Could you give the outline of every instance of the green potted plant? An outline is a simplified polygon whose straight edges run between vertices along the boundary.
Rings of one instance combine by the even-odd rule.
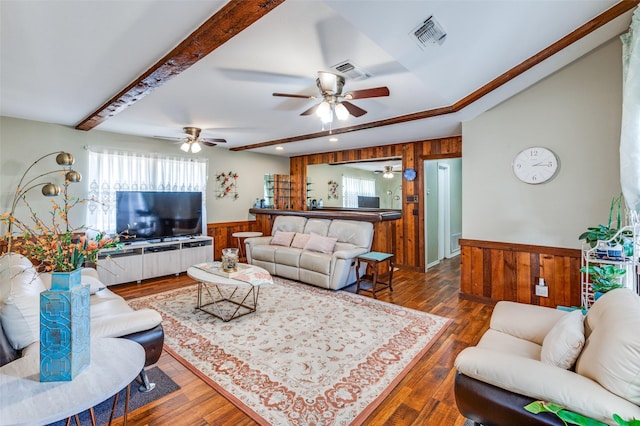
[[[562,420],[565,425],[592,426],[606,426],[606,424],[599,421],[568,410],[561,405],[545,401],[535,401],[524,407],[525,410],[534,414],[546,413],[550,413],[554,414]],[[637,419],[625,420],[618,414],[613,414],[613,420],[620,426],[640,426],[640,420]]]
[[[589,244],[591,248],[596,248],[596,256],[601,257],[622,258],[623,256],[633,256],[633,242],[631,230],[624,230],[620,232],[622,225],[623,195],[613,198],[610,207],[610,212],[607,225],[600,224],[594,227],[588,227],[586,231],[579,236],[579,240],[584,240]]]
[[[590,276],[591,287],[596,300],[603,294],[617,288],[623,288],[625,287],[621,280],[624,274],[626,274],[626,269],[617,268],[616,265],[606,264],[604,265],[590,265],[587,267],[582,267],[581,272],[589,274]]]

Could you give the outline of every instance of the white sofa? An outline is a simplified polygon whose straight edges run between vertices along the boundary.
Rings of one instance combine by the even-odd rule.
[[[49,273],[38,274],[29,260],[19,255],[13,254],[0,257],[0,366],[20,356],[25,351],[39,350],[40,328],[40,293],[51,287],[51,277]],[[99,281],[97,270],[90,268],[82,268],[82,284],[90,286],[90,337],[125,337],[140,343],[146,351],[145,366],[155,363],[160,356],[164,339],[161,316],[157,311],[149,309],[133,310],[124,299],[111,291]],[[141,373],[144,387],[149,391],[152,387],[143,371]]]
[[[347,220],[306,218],[297,216],[279,216],[274,219],[271,235],[245,239],[247,262],[267,269],[270,274],[299,281],[324,288],[336,290],[347,286],[355,282],[355,257],[370,251],[373,237],[373,225],[369,222]],[[276,245],[273,237],[283,235],[277,233],[302,234],[296,235],[289,245]],[[300,235],[309,241],[295,247]],[[330,250],[324,250],[323,243],[327,243]],[[331,247],[331,240],[335,240],[335,246]],[[319,242],[320,246],[313,244]],[[318,247],[324,251],[318,251]]]
[[[557,403],[569,410],[614,426],[613,413],[627,420],[640,417],[640,296],[628,289],[617,289],[604,294],[590,309],[584,318],[581,311],[568,312],[561,310],[511,302],[498,302],[491,317],[490,327],[476,346],[464,349],[454,361],[458,372],[454,388],[459,409],[464,416],[482,425],[515,424],[563,424],[551,415],[528,415],[522,407],[529,401],[540,400]]]

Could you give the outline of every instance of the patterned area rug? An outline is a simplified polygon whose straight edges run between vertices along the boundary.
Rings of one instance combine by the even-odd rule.
[[[204,379],[260,424],[277,425],[360,425],[442,333],[451,320],[345,292],[333,292],[274,277],[274,284],[260,287],[258,311],[226,323],[195,308],[197,300],[197,285],[191,286],[129,301],[134,308],[150,307],[162,313],[166,348],[199,371]]]

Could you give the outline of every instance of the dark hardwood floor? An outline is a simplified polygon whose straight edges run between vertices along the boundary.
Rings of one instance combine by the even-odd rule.
[[[492,306],[464,299],[458,297],[460,270],[459,257],[442,262],[425,273],[420,273],[401,270],[395,272],[393,282],[394,292],[385,291],[377,295],[379,299],[403,306],[450,318],[454,321],[436,342],[364,423],[367,425],[462,425],[465,419],[458,413],[453,394],[454,372],[453,363],[456,356],[465,347],[475,344],[488,327]],[[158,364],[182,389],[131,412],[128,417],[130,425],[252,425],[256,423],[172,357],[164,351]],[[180,276],[146,281],[140,284],[129,284],[109,287],[115,292],[128,299],[177,288],[193,281],[184,274]],[[345,290],[355,292],[355,284]]]

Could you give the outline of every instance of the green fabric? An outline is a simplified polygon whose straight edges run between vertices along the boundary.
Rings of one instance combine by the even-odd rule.
[[[387,259],[393,256],[393,254],[384,253],[378,252],[370,252],[359,256],[359,258],[363,259],[374,260],[379,262]]]

